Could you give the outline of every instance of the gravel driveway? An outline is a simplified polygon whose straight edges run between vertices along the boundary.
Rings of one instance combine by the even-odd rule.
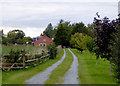
[[[70,69],[68,70],[63,78],[64,82],[63,84],[79,84],[79,80],[77,79],[78,77],[78,65],[79,65],[77,57],[75,56],[73,52],[69,49],[68,49],[72,54],[74,59]]]
[[[29,84],[44,84],[44,83],[48,78],[49,80],[49,76],[50,76],[52,71],[60,64],[61,64],[64,59],[65,59],[66,55],[65,48],[64,50],[64,54],[62,58],[63,59],[61,59],[57,62],[51,66],[46,69],[45,71],[38,74],[34,76],[28,80],[25,81]]]

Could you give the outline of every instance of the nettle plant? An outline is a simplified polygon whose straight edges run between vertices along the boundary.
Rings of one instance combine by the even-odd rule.
[[[99,16],[97,12],[97,19],[95,16],[94,21],[94,26],[96,38],[96,40],[94,40],[95,46],[96,44],[96,48],[95,52],[97,56],[98,59],[100,57],[105,59],[109,61],[110,61],[110,76],[111,74],[111,69],[112,71],[111,66],[112,68],[111,64],[113,64],[117,66],[119,65],[115,63],[117,62],[113,59],[117,58],[114,56],[115,51],[113,51],[113,48],[114,46],[117,42],[114,40],[119,39],[120,41],[120,37],[116,36],[119,34],[120,18],[110,21],[109,18],[106,17],[102,19],[100,19],[100,14]],[[120,50],[116,48],[118,52]],[[120,47],[120,45],[116,46],[119,47]],[[116,79],[118,77],[117,75]],[[118,71],[117,72],[118,74]]]

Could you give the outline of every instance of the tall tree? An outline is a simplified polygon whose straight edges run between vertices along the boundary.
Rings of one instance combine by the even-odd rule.
[[[112,69],[113,67],[114,76],[116,79],[117,83],[119,83],[120,85],[120,18],[116,19],[117,20],[113,23],[116,23],[117,33],[113,34],[114,41],[113,39],[112,43],[113,41],[112,54],[112,55],[114,58],[112,60],[112,66],[113,64]]]
[[[75,35],[73,34],[78,33],[87,33],[87,30],[83,22],[78,23],[72,24],[71,28],[72,28],[71,34]]]
[[[69,44],[70,38],[70,29],[69,28],[70,22],[68,22],[60,21],[60,22],[57,27],[54,39],[54,42],[58,45],[67,46],[71,45]]]
[[[100,16],[98,14],[97,12],[97,14],[98,18],[94,18],[94,20],[95,28],[94,28],[96,33],[97,39],[96,37],[95,43],[97,47],[95,51],[95,52],[97,56],[98,59],[100,55],[101,58],[104,58],[110,61],[110,76],[111,74],[111,64],[112,56],[111,52],[112,50],[110,46],[111,46],[111,40],[113,40],[112,34],[116,32],[116,29],[114,25],[113,21],[110,21],[109,18],[106,17],[102,19],[100,19]]]
[[[52,24],[51,23],[49,24],[48,25],[44,32],[43,33],[43,34],[49,36],[47,37],[52,38],[53,28]]]

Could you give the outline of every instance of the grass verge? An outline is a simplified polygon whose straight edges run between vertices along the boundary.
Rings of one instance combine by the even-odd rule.
[[[25,80],[26,80],[39,73],[44,71],[45,69],[49,67],[53,64],[57,62],[59,60],[60,60],[64,53],[63,48],[62,51],[59,53],[58,53],[56,58],[54,59],[50,59],[45,62],[40,64],[40,65],[26,69],[22,70],[18,70],[5,72],[2,72],[2,84],[25,84]]]
[[[0,71],[0,86],[2,85],[2,71]]]
[[[59,84],[63,83],[62,77],[64,76],[64,75],[69,69],[70,68],[73,61],[73,57],[71,53],[70,53],[68,49],[65,49],[66,53],[66,57],[60,65],[58,65],[58,67],[53,70],[52,73],[49,78],[45,83],[46,84],[54,84],[58,83]]]
[[[91,59],[90,55],[91,57],[91,53],[88,51],[86,51],[82,54],[75,49],[71,49],[74,54],[78,57],[79,67],[78,65],[79,71],[79,75],[80,83],[83,84],[115,84],[114,80],[113,82],[113,77],[112,77],[109,75],[110,65],[108,61],[103,61],[103,59],[98,59],[98,63],[96,66],[96,58],[94,54]]]

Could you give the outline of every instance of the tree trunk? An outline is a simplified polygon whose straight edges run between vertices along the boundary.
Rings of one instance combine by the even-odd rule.
[[[111,60],[110,63],[110,77],[112,75],[112,71]]]
[[[92,59],[92,53],[90,53],[90,59]]]
[[[97,64],[97,58],[96,60],[96,66]]]
[[[25,56],[23,56],[23,67],[24,69],[26,65],[25,60]]]

